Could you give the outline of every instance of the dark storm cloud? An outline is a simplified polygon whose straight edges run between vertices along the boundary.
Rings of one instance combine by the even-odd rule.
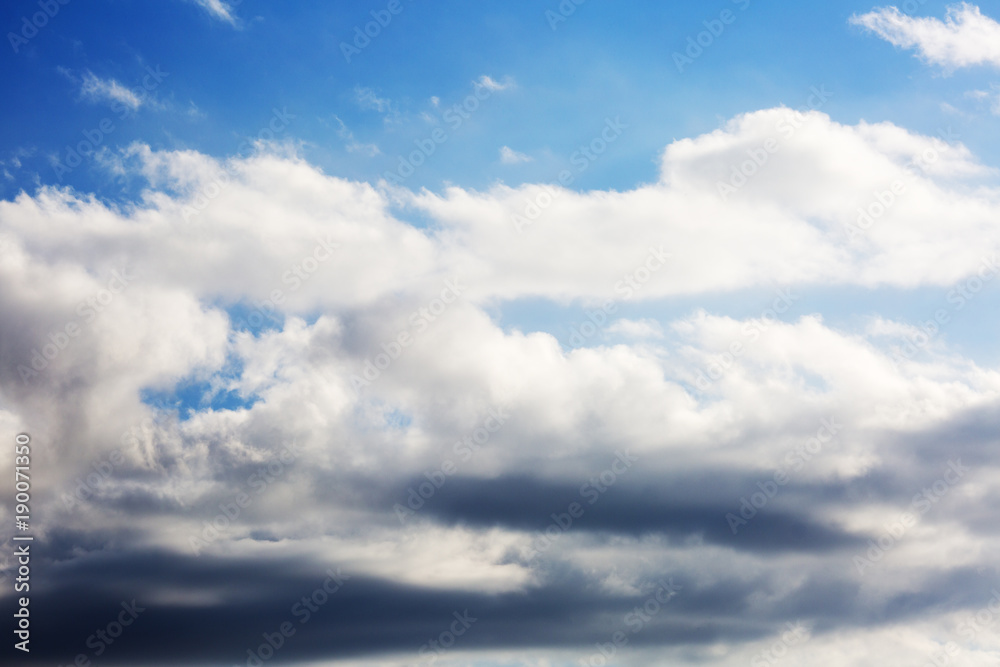
[[[891,623],[921,615],[930,609],[974,609],[986,599],[976,593],[996,583],[967,570],[935,576],[915,594],[897,595],[876,606],[858,601],[858,588],[834,575],[809,580],[777,607],[759,608],[750,603],[754,592],[773,590],[775,582],[738,576],[703,585],[683,573],[667,573],[646,583],[644,595],[622,596],[605,593],[585,574],[570,569],[552,570],[546,584],[521,592],[493,594],[408,586],[339,571],[341,588],[328,595],[307,617],[293,606],[323,586],[336,587],[337,564],[288,559],[242,559],[180,556],[165,552],[103,552],[60,563],[44,560],[45,584],[33,592],[31,612],[36,621],[31,664],[68,664],[81,652],[92,659],[99,639],[88,639],[114,622],[132,602],[144,610],[102,653],[98,664],[204,663],[245,664],[248,649],[257,649],[263,636],[289,621],[296,630],[279,650],[280,662],[401,652],[418,661],[418,648],[448,629],[457,612],[476,619],[455,645],[464,649],[554,647],[589,649],[617,629],[627,632],[634,646],[690,645],[762,638],[781,631],[789,619],[812,619],[821,631],[865,624]],[[658,584],[669,580],[680,588],[675,595],[644,618],[633,614],[655,595]]]
[[[94,657],[87,639],[118,616],[122,602],[135,603],[146,610],[101,656],[101,664],[148,663],[153,655],[163,662],[223,661],[228,665],[246,660],[246,650],[262,643],[261,633],[274,631],[283,622],[292,622],[296,632],[281,650],[282,661],[395,652],[412,653],[415,661],[419,647],[448,629],[456,612],[467,612],[477,620],[461,641],[461,648],[553,646],[571,647],[602,638],[607,618],[621,619],[649,596],[631,598],[613,597],[600,591],[585,576],[566,571],[548,585],[522,593],[492,594],[420,588],[347,575],[342,588],[328,597],[308,619],[293,610],[296,602],[316,591],[328,577],[324,568],[337,566],[294,560],[243,560],[184,557],[162,552],[124,553],[97,553],[47,568],[47,584],[32,595],[32,612],[38,620],[33,658],[69,663],[80,652]],[[664,641],[706,642],[731,624],[731,631],[745,637],[747,630],[724,620],[709,622],[701,632],[690,635],[681,617],[668,621],[691,603],[664,614],[664,621],[648,630],[651,640],[659,635]],[[745,584],[685,593],[718,611],[740,608],[750,589]],[[773,628],[761,622],[751,634],[763,635]],[[183,595],[199,595],[198,602],[182,603]],[[172,593],[174,603],[156,603]]]
[[[967,464],[978,465],[998,460],[997,451],[987,446],[996,442],[997,433],[1000,432],[1000,414],[991,406],[967,408],[947,420],[916,433],[894,434],[897,443],[909,445],[908,450],[918,455],[921,462],[933,462],[945,457],[961,457]]]
[[[806,512],[794,513],[775,507],[764,507],[734,533],[726,518],[727,513],[740,513],[740,489],[746,497],[758,490],[753,481],[711,479],[673,483],[677,480],[630,480],[617,483],[598,495],[592,495],[593,485],[581,491],[581,485],[522,476],[502,476],[494,479],[450,478],[428,498],[417,512],[448,523],[465,523],[477,526],[502,526],[520,530],[543,531],[555,522],[551,515],[565,513],[571,502],[580,503],[584,514],[572,524],[571,530],[632,535],[658,533],[682,538],[700,534],[706,542],[754,551],[822,551],[860,546],[866,542],[863,538],[813,520]],[[423,478],[415,478],[406,483],[407,492],[397,492],[392,501],[405,505],[411,495],[408,491],[428,481]],[[725,492],[729,482],[733,491]]]

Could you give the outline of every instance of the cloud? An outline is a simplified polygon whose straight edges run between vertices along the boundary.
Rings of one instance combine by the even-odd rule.
[[[111,102],[118,103],[133,111],[137,110],[144,104],[145,100],[114,79],[103,79],[88,71],[84,75],[81,87],[81,95],[90,102]]]
[[[482,75],[475,83],[493,92],[503,91],[514,87],[515,83],[512,77],[506,76],[500,83],[487,75]]]
[[[634,320],[624,319],[619,319],[607,327],[608,334],[616,334],[635,339],[654,339],[663,337],[663,332],[659,323],[651,319]]]
[[[566,665],[619,629],[631,632],[627,665],[667,659],[728,667],[751,662],[797,619],[808,620],[807,640],[788,648],[789,658],[826,667],[871,657],[919,662],[939,635],[988,604],[1000,534],[990,510],[998,502],[1000,374],[949,345],[944,324],[927,336],[935,312],[988,304],[1000,206],[996,175],[962,146],[885,123],[848,125],[778,107],[739,116],[710,133],[673,142],[663,150],[658,179],[626,190],[577,192],[547,184],[415,192],[330,176],[287,146],[263,145],[257,154],[227,159],[137,145],[118,155],[118,167],[145,186],[133,203],[115,204],[69,189],[48,186],[0,203],[0,357],[0,429],[31,433],[41,474],[31,481],[47,588],[31,600],[54,633],[38,650],[54,660],[88,650],[84,639],[126,599],[148,608],[106,657],[133,665],[155,647],[166,663],[237,662],[291,616],[292,606],[338,567],[351,577],[281,650],[281,659],[407,665],[465,609],[479,620],[438,664],[455,665],[525,654]],[[801,297],[813,285],[876,288],[889,298],[920,287],[928,313],[909,320],[824,321]],[[965,472],[898,538],[883,533],[958,460]],[[533,327],[512,325],[497,313],[539,301],[561,305],[567,321]],[[683,588],[632,634],[628,616],[671,578]],[[675,305],[679,296],[738,298],[740,316]],[[589,321],[597,331],[585,345],[560,345],[559,332]],[[869,539],[889,547],[863,575],[851,559],[871,549]],[[966,655],[986,663],[997,643],[985,632]]]
[[[952,68],[989,64],[1000,67],[1000,23],[982,14],[978,6],[962,3],[948,7],[946,21],[933,18],[915,18],[905,15],[895,7],[880,8],[863,15],[855,15],[850,18],[851,23],[865,28],[898,47],[917,50],[921,58],[930,63]]]
[[[334,119],[338,122],[339,127],[337,131],[339,137],[345,141],[345,145],[348,152],[359,152],[372,157],[382,153],[376,144],[364,144],[356,140],[355,136],[338,116],[334,115]]]
[[[14,177],[10,170],[16,171],[21,169],[23,165],[22,158],[28,158],[33,156],[35,152],[34,148],[25,148],[21,147],[10,152],[10,157],[5,160],[0,158],[0,168],[4,177],[8,180],[13,180]]]
[[[524,163],[532,161],[533,158],[525,154],[515,151],[507,146],[503,146],[500,150],[501,163],[510,165]]]
[[[740,115],[715,132],[674,142],[663,153],[659,182],[620,192],[577,192],[554,185],[525,184],[514,189],[500,184],[480,193],[451,187],[440,193],[403,194],[414,206],[451,225],[443,248],[468,275],[476,297],[642,300],[774,284],[845,284],[913,286],[921,284],[949,285],[976,269],[984,255],[999,248],[988,221],[997,205],[996,190],[984,190],[985,198],[967,195],[966,184],[991,175],[961,143],[911,133],[890,123],[841,125],[819,112],[803,114],[780,108]],[[747,153],[764,151],[761,167]],[[897,196],[887,190],[895,182],[904,194]],[[768,153],[763,147],[773,141],[776,152]],[[662,264],[654,255],[673,254]],[[635,287],[636,272],[645,280]]]
[[[383,115],[385,122],[399,121],[399,111],[390,99],[384,98],[380,98],[372,88],[356,86],[354,90],[354,96],[356,104],[363,110],[375,111]]]
[[[988,104],[990,113],[994,115],[1000,115],[1000,85],[995,84],[991,87],[991,91],[979,90],[968,91],[964,96],[981,104]]]
[[[373,89],[359,86],[355,88],[355,99],[361,109],[366,110],[375,110],[381,113],[387,112],[392,109],[392,105],[391,101],[387,99],[379,98]]]
[[[185,113],[189,118],[194,119],[204,119],[206,115],[193,101],[190,101]]]
[[[237,17],[233,14],[233,8],[231,4],[225,0],[192,0],[206,11],[212,17],[236,27],[238,23]]]

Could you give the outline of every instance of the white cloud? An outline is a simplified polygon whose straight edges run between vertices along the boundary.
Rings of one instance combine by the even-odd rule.
[[[212,17],[227,23],[235,27],[237,24],[237,19],[233,12],[233,7],[225,0],[193,0],[197,4],[203,8]]]
[[[138,145],[120,157],[120,168],[150,183],[132,206],[114,206],[67,189],[47,188],[0,203],[0,231],[11,243],[0,259],[0,337],[6,364],[0,366],[0,425],[32,432],[47,473],[32,484],[48,526],[115,530],[120,542],[183,551],[219,503],[229,500],[245,466],[269,460],[281,443],[295,443],[301,462],[208,548],[209,555],[290,556],[328,564],[333,553],[359,581],[366,575],[410,585],[488,593],[532,591],[552,573],[581,573],[621,595],[664,573],[685,577],[685,595],[761,587],[753,602],[772,617],[813,604],[816,583],[842,576],[844,607],[911,594],[925,579],[991,563],[999,546],[987,509],[977,530],[975,506],[994,507],[996,470],[987,444],[996,434],[990,417],[1000,408],[1000,372],[957,355],[939,339],[902,364],[893,364],[893,345],[918,333],[920,324],[874,319],[859,331],[835,326],[806,311],[779,321],[695,311],[664,320],[620,319],[605,326],[625,342],[566,351],[549,332],[508,330],[489,313],[498,301],[534,296],[573,301],[583,319],[623,278],[646,266],[647,276],[634,300],[738,290],[761,284],[941,285],[941,308],[950,283],[977,272],[982,256],[1000,249],[996,179],[960,143],[949,146],[890,124],[840,125],[824,115],[772,109],[738,117],[715,132],[673,143],[664,151],[659,180],[628,191],[574,192],[536,184],[478,192],[451,187],[440,194],[384,189],[327,175],[296,154],[278,148],[223,162],[194,151],[156,151]],[[495,405],[510,417],[459,473],[489,481],[505,474],[554,481],[574,489],[606,467],[615,448],[626,447],[642,458],[642,474],[661,481],[689,470],[740,471],[747,487],[692,484],[685,501],[712,500],[712,521],[766,478],[830,416],[848,425],[775,498],[767,513],[801,513],[835,527],[875,529],[895,515],[894,499],[850,496],[879,487],[908,499],[938,473],[939,460],[976,450],[978,478],[936,507],[881,566],[883,576],[851,577],[850,555],[836,549],[778,555],[655,534],[605,537],[574,529],[534,565],[516,556],[537,536],[516,528],[414,523],[401,528],[391,509],[412,481],[438,466]],[[184,422],[164,411],[143,436],[122,444],[121,433],[155,413],[140,401],[142,389],[167,389],[190,375],[258,401],[251,408],[204,410]],[[952,612],[925,611],[917,633],[890,636],[844,622],[835,641],[819,635],[789,653],[836,650],[824,665],[859,659],[871,641],[918,661],[932,629],[948,628]],[[51,361],[41,382],[22,382],[16,368],[78,316],[78,304],[100,292],[125,259],[136,278]],[[118,445],[129,460],[102,486],[100,501],[68,511],[57,498]],[[237,336],[223,307],[238,301],[261,308],[279,292],[274,330]],[[713,665],[739,665],[774,642],[741,636],[717,647],[684,647]],[[898,178],[908,187],[858,240],[850,241],[844,229]],[[396,357],[358,394],[353,381],[379,353]],[[755,173],[723,202],[718,187],[750,160]],[[464,290],[443,312],[428,306],[457,275]],[[716,615],[745,627],[744,598],[737,597]],[[532,201],[541,209],[520,234],[510,219]],[[414,206],[433,224],[418,229],[398,219]],[[726,370],[702,389],[697,378],[724,362]],[[662,245],[671,256],[654,272],[647,263]],[[436,315],[418,334],[412,319],[423,309]],[[751,158],[772,138],[777,143],[762,166]],[[932,151],[936,158],[909,174],[905,166]],[[329,239],[339,247],[322,261],[314,250]],[[402,331],[413,335],[405,351],[391,348]],[[872,473],[894,476],[891,484],[871,484]],[[372,506],[365,493],[392,488]]]
[[[889,123],[840,125],[821,112],[799,115],[787,109],[772,109],[739,116],[711,134],[673,142],[663,154],[660,181],[622,192],[576,192],[551,185],[496,186],[483,193],[448,187],[443,193],[400,194],[449,228],[441,247],[469,276],[477,298],[504,297],[648,299],[772,284],[948,285],[976,270],[984,254],[1000,250],[1000,234],[992,223],[1000,204],[1000,191],[987,187],[972,196],[965,181],[991,176],[962,145],[911,133]],[[652,247],[675,255],[634,290],[624,280],[642,267]],[[903,189],[901,196],[887,191],[897,181]],[[767,157],[759,167],[748,152]],[[776,151],[769,154],[763,147],[773,141]],[[886,209],[877,199],[892,200]]]
[[[845,126],[818,112],[798,117],[786,108],[741,115],[713,133],[674,142],[664,151],[660,181],[621,192],[576,192],[546,185],[496,186],[483,193],[448,187],[442,194],[379,188],[325,176],[300,158],[270,152],[225,164],[192,151],[158,152],[139,146],[127,154],[131,170],[145,175],[155,188],[172,188],[184,194],[176,198],[151,190],[147,242],[129,247],[151,268],[184,284],[209,286],[219,294],[263,296],[284,271],[282,251],[306,247],[321,231],[364,242],[343,261],[329,267],[331,284],[306,284],[293,298],[293,308],[379,299],[415,281],[431,286],[459,272],[470,285],[466,298],[476,301],[523,298],[643,300],[775,284],[850,284],[870,286],[950,285],[978,270],[983,258],[1000,250],[1000,235],[994,223],[1000,210],[1000,190],[977,182],[994,177],[962,145],[911,133],[889,123]],[[415,207],[436,222],[437,233],[423,232],[395,219],[388,211],[398,203]],[[72,241],[53,231],[53,255],[71,259],[93,223],[83,222]],[[720,192],[748,163],[754,173],[724,200]],[[771,141],[778,147],[759,168],[748,155]],[[64,206],[65,195],[44,189],[40,199],[52,210]],[[193,214],[201,192],[217,192],[201,213]],[[135,227],[102,214],[99,219],[137,234]],[[35,238],[47,237],[47,223],[38,221]],[[262,247],[250,241],[264,234],[274,242]],[[631,289],[625,279],[636,274],[644,280]],[[889,191],[896,182],[903,186],[900,195]],[[650,254],[671,254],[664,263]]]
[[[138,96],[125,86],[113,79],[103,79],[88,71],[84,75],[81,87],[81,93],[85,99],[94,102],[117,102],[134,111],[140,108],[144,104],[144,99]]]
[[[866,14],[852,16],[850,22],[868,29],[896,46],[908,49],[916,49],[925,61],[951,68],[988,64],[1000,67],[1000,23],[982,14],[978,6],[963,3],[948,7],[946,21],[933,18],[915,18],[904,14],[895,7],[880,8]]]
[[[502,163],[510,165],[524,163],[532,161],[533,158],[525,154],[516,151],[507,146],[503,146],[500,150],[500,158]]]
[[[494,92],[506,90],[514,87],[515,83],[512,77],[506,76],[500,83],[487,75],[482,75],[476,82],[476,84]]]

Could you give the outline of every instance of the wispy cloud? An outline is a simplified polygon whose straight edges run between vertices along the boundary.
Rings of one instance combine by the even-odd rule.
[[[186,111],[186,115],[191,118],[196,119],[201,119],[206,117],[206,114],[197,106],[193,100],[191,100],[188,107]]]
[[[500,158],[502,163],[510,165],[530,162],[534,159],[528,155],[516,151],[505,145],[500,150]]]
[[[377,145],[369,143],[368,144],[360,142],[356,139],[353,133],[346,125],[341,118],[335,115],[334,118],[339,125],[337,132],[338,136],[345,141],[347,151],[354,153],[361,153],[372,157],[381,153]]]
[[[90,102],[117,102],[134,111],[140,108],[145,101],[115,79],[103,79],[88,71],[84,76],[81,88],[81,95]]]
[[[14,177],[10,169],[16,171],[22,168],[23,164],[21,160],[22,157],[31,157],[35,151],[34,149],[17,148],[11,154],[11,158],[4,160],[0,159],[0,169],[5,180],[14,180]]]
[[[373,89],[359,86],[355,88],[355,99],[359,106],[364,110],[375,110],[382,113],[389,111],[393,108],[390,100],[386,98],[379,98]]]
[[[239,25],[237,19],[233,12],[233,8],[229,3],[224,0],[192,0],[197,4],[207,11],[212,17],[235,26]]]
[[[499,82],[487,75],[483,75],[475,82],[479,85],[491,91],[502,91],[513,87],[516,85],[512,77],[504,77],[503,81]]]
[[[396,107],[389,98],[380,98],[374,89],[368,87],[356,86],[354,90],[354,98],[356,103],[362,110],[373,111],[383,114],[385,121],[388,122],[398,120],[399,113]]]
[[[982,14],[978,6],[962,3],[948,8],[945,22],[935,18],[915,18],[904,14],[896,7],[878,8],[866,14],[851,16],[850,23],[863,27],[898,47],[917,50],[921,58],[927,62],[953,68],[989,64],[1000,67],[1000,23]]]
[[[1000,115],[1000,86],[993,84],[992,91],[976,90],[968,91],[965,95],[966,98],[972,99],[981,104],[989,104],[991,113],[995,115]]]

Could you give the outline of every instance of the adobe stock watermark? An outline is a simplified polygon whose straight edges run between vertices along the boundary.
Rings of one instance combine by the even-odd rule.
[[[68,5],[71,0],[40,0],[37,4],[41,11],[33,13],[30,18],[26,15],[22,17],[19,32],[8,32],[7,37],[15,54],[18,54],[21,48],[29,43],[60,11],[63,6]]]
[[[775,123],[775,130],[781,134],[781,139],[771,137],[765,140],[759,147],[747,149],[746,153],[749,158],[738,164],[731,165],[731,172],[728,182],[717,181],[716,187],[721,199],[725,201],[744,186],[767,165],[771,157],[779,152],[785,142],[792,138],[803,125],[805,113],[819,109],[833,96],[832,92],[826,90],[825,84],[818,87],[812,86],[810,95],[807,99],[806,105],[796,110],[789,110],[789,115]]]
[[[456,610],[452,615],[455,620],[450,623],[447,629],[443,631],[434,639],[430,640],[417,649],[422,659],[419,665],[431,665],[442,655],[455,644],[457,640],[467,632],[478,619],[470,614],[469,610],[467,609],[460,613]]]
[[[723,9],[718,17],[701,22],[705,29],[694,36],[687,36],[687,45],[683,53],[676,51],[671,55],[679,73],[683,73],[685,68],[690,65],[702,55],[706,49],[710,48],[725,31],[727,27],[734,24],[739,15],[729,9]],[[751,4],[751,0],[732,0],[733,4],[738,5],[741,11],[745,11]]]
[[[408,179],[436,153],[439,147],[447,142],[452,136],[444,127],[437,127],[426,138],[414,140],[415,149],[405,156],[400,156],[396,170],[383,172],[383,179],[399,187]],[[487,100],[495,93],[509,88],[512,84],[508,82],[497,82],[486,75],[474,82],[473,92],[460,102],[447,109],[442,115],[441,119],[453,133],[462,127],[482,105]]]
[[[995,618],[1000,612],[1000,591],[994,588],[990,591],[992,596],[988,602],[973,615],[959,623],[956,629],[963,637],[971,642],[978,634],[991,627],[995,623]],[[951,664],[956,657],[962,652],[962,646],[948,640],[941,649],[930,654],[927,661],[920,667],[945,667]]]
[[[604,127],[593,139],[578,148],[570,157],[570,163],[576,170],[564,169],[558,175],[557,179],[562,188],[567,188],[593,165],[623,133],[629,126],[621,122],[620,115],[612,119],[606,117]],[[526,203],[520,214],[513,214],[511,219],[517,233],[523,233],[524,228],[534,224],[544,211],[561,195],[562,191],[543,185],[537,195]]]
[[[716,382],[722,379],[735,365],[738,359],[746,353],[747,344],[757,341],[761,334],[768,331],[770,327],[779,322],[778,315],[788,312],[799,298],[789,289],[776,290],[777,297],[768,308],[764,309],[756,319],[744,323],[741,329],[741,333],[745,341],[741,340],[732,341],[725,352],[710,362],[704,371],[699,370],[696,375],[694,385],[701,391],[706,391]]]
[[[82,324],[91,325],[105,310],[129,285],[136,276],[130,276],[126,267],[120,270],[111,270],[111,277],[104,288],[99,289],[97,293],[78,303],[75,313],[83,320],[72,319],[56,330],[49,332],[47,342],[42,345],[41,350],[32,347],[29,363],[30,367],[23,364],[16,366],[23,384],[39,376],[69,345],[72,339],[77,338],[83,331]]]
[[[949,310],[942,308],[936,310],[932,318],[921,323],[915,332],[909,335],[902,346],[895,350],[891,362],[894,369],[898,370],[901,363],[912,358],[921,350],[926,348],[931,342],[951,320]],[[991,282],[1000,270],[1000,266],[995,253],[982,259],[974,276],[962,281],[946,294],[946,300],[952,306],[951,311],[959,312],[980,293],[987,283]]]
[[[350,576],[342,573],[338,566],[335,573],[332,569],[326,569],[327,578],[308,595],[303,597],[292,605],[289,612],[292,618],[298,619],[300,625],[306,624],[329,600],[331,596],[338,592]],[[245,663],[246,667],[260,667],[277,653],[298,630],[290,620],[282,622],[273,632],[264,632],[261,636],[264,641],[255,648],[247,648],[246,653],[247,657]]]
[[[873,191],[873,199],[868,205],[857,208],[857,218],[855,223],[846,225],[845,232],[849,241],[853,242],[865,236],[870,229],[884,216],[888,213],[909,187],[905,180],[897,179],[890,184],[887,190]],[[949,150],[951,146],[960,136],[952,131],[951,127],[938,131],[939,139],[935,137],[935,146],[926,149],[904,166],[906,177],[911,183],[922,174],[926,174],[930,166],[937,162],[941,155]]]
[[[953,641],[947,641],[940,651],[932,653],[922,667],[944,667],[952,662],[952,659],[958,656],[961,652],[961,647]]]
[[[197,216],[201,213],[232,184],[233,177],[237,176],[237,169],[234,159],[244,157],[248,154],[253,154],[255,142],[270,142],[275,140],[291,123],[297,116],[288,112],[287,107],[281,109],[273,108],[271,118],[267,124],[259,129],[256,136],[249,135],[239,144],[235,157],[227,161],[223,166],[222,173],[200,188],[191,199],[189,203],[182,208],[181,213],[184,223],[190,223],[192,217]]]
[[[638,605],[624,616],[623,622],[633,635],[637,634],[647,627],[670,601],[684,587],[674,583],[672,576],[669,580],[660,580],[655,590],[642,604]],[[617,654],[621,649],[629,644],[629,636],[625,631],[619,630],[613,633],[608,642],[594,644],[597,650],[588,657],[578,662],[583,667],[605,667]]]
[[[645,260],[637,267],[624,275],[622,279],[615,284],[614,289],[616,294],[621,295],[622,301],[627,301],[637,294],[649,281],[655,273],[662,269],[673,255],[664,251],[663,246],[655,247],[650,246]],[[573,349],[583,346],[586,342],[604,328],[610,321],[610,316],[618,311],[618,300],[610,299],[604,302],[598,310],[584,310],[588,320],[578,326],[574,324],[570,328],[569,346]]]
[[[443,487],[449,477],[454,476],[458,471],[459,466],[450,458],[445,458],[436,469],[424,473],[426,481],[409,488],[405,506],[398,502],[392,507],[401,524],[414,515]],[[453,445],[453,453],[463,462],[467,462],[487,444],[493,435],[501,429],[509,417],[502,407],[490,408],[482,424]]]
[[[460,276],[453,279],[444,281],[444,287],[438,298],[433,299],[425,306],[412,313],[409,317],[409,326],[398,333],[394,338],[380,346],[383,351],[372,358],[366,358],[362,375],[353,374],[350,381],[356,395],[360,395],[362,389],[368,387],[374,382],[402,355],[403,351],[412,345],[421,334],[447,310],[449,306],[457,301],[465,289],[460,283]]]
[[[85,643],[86,647],[93,650],[92,656],[96,659],[102,656],[124,632],[126,628],[132,625],[139,616],[146,608],[138,606],[134,598],[130,603],[125,601],[121,602],[122,611],[117,614],[117,618],[108,623],[104,628],[100,628],[88,637]],[[92,664],[90,656],[86,653],[81,653],[74,657],[72,665],[64,667],[88,667]]]
[[[545,11],[545,17],[551,30],[556,31],[560,23],[564,23],[576,12],[578,7],[586,2],[586,0],[561,0],[555,11],[549,9]]]
[[[96,127],[82,131],[83,139],[74,146],[66,145],[63,159],[54,158],[53,167],[56,175],[60,180],[82,164],[85,158],[93,156],[106,140],[118,127],[112,118],[106,117],[99,121]],[[142,85],[128,89],[132,97],[136,101],[136,106],[131,107],[118,100],[112,101],[111,110],[117,113],[120,121],[124,120],[145,102],[150,93],[156,90],[169,73],[161,70],[159,64],[154,68],[146,66],[147,73],[142,80]]]
[[[190,536],[189,543],[194,554],[199,556],[202,550],[221,537],[252,503],[255,497],[261,494],[281,477],[296,459],[295,453],[287,446],[278,453],[277,457],[259,468],[247,478],[246,482],[253,495],[239,488],[229,501],[218,504],[220,511],[209,521],[204,521],[200,536]]]
[[[795,623],[785,622],[786,631],[782,633],[779,639],[766,649],[754,655],[751,659],[751,667],[771,667],[787,656],[789,648],[802,644],[810,639],[810,631],[800,620]]]
[[[884,533],[876,539],[868,539],[869,549],[863,555],[855,555],[852,561],[859,575],[864,575],[867,569],[874,567],[903,538],[910,528],[918,524],[921,518],[954,488],[962,479],[969,470],[958,459],[949,462],[941,477],[912,498],[908,511],[900,514],[894,521],[883,524]]]
[[[282,284],[289,286],[288,293],[295,293],[313,276],[318,272],[319,268],[333,257],[342,246],[333,239],[330,233],[324,237],[317,237],[315,245],[303,258],[293,263],[281,276]],[[279,307],[285,302],[286,294],[282,288],[275,288],[269,293],[268,298],[253,302],[253,308],[246,316],[235,319],[232,324],[237,330],[237,335],[247,335],[263,326],[266,320],[279,325],[281,321],[277,314]]]
[[[133,425],[127,430],[123,432],[119,440],[121,447],[112,449],[103,455],[101,459],[90,464],[94,471],[77,477],[73,481],[76,485],[69,494],[64,493],[59,496],[65,508],[70,510],[90,500],[98,494],[103,483],[107,481],[117,469],[125,465],[126,461],[125,451],[129,448],[143,448],[157,431],[154,427],[156,423],[153,419],[147,418],[140,423]],[[178,497],[174,500],[187,510],[187,505],[182,497]],[[160,470],[165,479],[170,479],[170,471],[165,468]]]
[[[965,638],[971,640],[979,633],[994,625],[1000,612],[1000,591],[994,588],[990,591],[992,596],[986,604],[974,614],[957,625],[957,631]]]
[[[394,17],[402,13],[405,7],[400,0],[389,0],[384,9],[369,11],[372,19],[363,25],[355,25],[353,32],[353,40],[349,43],[341,40],[339,47],[348,65],[351,63],[353,58],[361,54],[391,23]]]
[[[772,478],[756,484],[759,490],[751,494],[749,498],[745,497],[740,498],[739,516],[732,512],[726,513],[725,518],[733,535],[738,534],[739,529],[748,524],[779,492],[780,488],[788,484],[790,472],[796,472],[822,451],[823,445],[832,441],[843,427],[835,418],[821,419],[821,425],[817,430],[815,436],[785,454],[782,467],[775,471]]]
[[[109,478],[116,467],[123,465],[126,459],[120,450],[113,449],[106,458],[92,464],[95,471],[90,473],[84,477],[75,478],[76,486],[71,494],[62,493],[60,498],[66,508],[71,509],[88,500],[97,493],[101,484]]]
[[[579,494],[590,506],[595,503],[631,469],[638,459],[627,450],[625,452],[615,451],[616,456],[608,468],[591,478],[580,487]],[[586,513],[586,507],[579,502],[574,501],[568,505],[565,512],[551,514],[552,523],[543,532],[533,546],[529,546],[526,557],[529,562],[534,560],[546,551]]]

